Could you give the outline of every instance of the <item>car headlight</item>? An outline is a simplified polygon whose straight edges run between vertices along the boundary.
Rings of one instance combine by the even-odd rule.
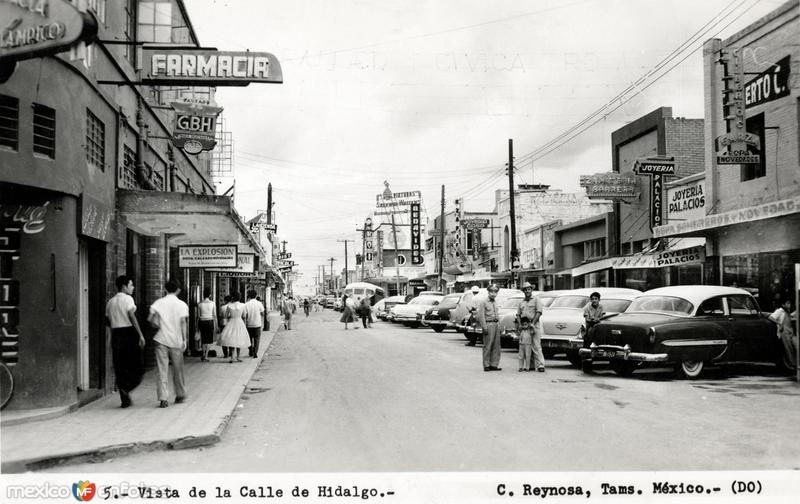
[[[655,329],[654,327],[650,327],[648,331],[649,340],[652,345],[655,341],[656,334]]]

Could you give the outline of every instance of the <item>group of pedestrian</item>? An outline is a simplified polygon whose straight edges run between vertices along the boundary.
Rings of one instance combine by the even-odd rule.
[[[372,313],[372,305],[370,297],[365,296],[359,301],[357,306],[353,296],[349,296],[345,293],[342,298],[343,312],[340,322],[344,323],[346,331],[349,323],[354,323],[353,328],[358,329],[357,321],[360,318],[363,328],[371,328],[374,321]]]
[[[197,337],[202,345],[201,361],[208,362],[209,347],[213,342],[223,347],[224,357],[240,362],[241,349],[247,348],[251,357],[257,357],[262,329],[265,325],[265,309],[254,289],[247,292],[247,302],[242,304],[238,291],[224,297],[225,303],[220,309],[220,330],[217,334],[217,312],[210,287],[203,291],[203,300],[198,304],[196,317]],[[151,305],[147,319],[156,332],[153,338],[157,370],[157,399],[161,408],[168,407],[169,388],[168,383],[171,374],[175,392],[175,403],[179,404],[187,399],[184,372],[184,353],[188,346],[189,306],[177,297],[180,291],[178,281],[171,279],[165,283],[166,294]],[[133,298],[134,286],[133,279],[125,274],[116,279],[117,294],[108,301],[105,313],[111,336],[112,359],[122,408],[130,407],[133,403],[129,394],[141,383],[143,374],[142,350],[145,346],[145,339],[136,316],[136,306]]]

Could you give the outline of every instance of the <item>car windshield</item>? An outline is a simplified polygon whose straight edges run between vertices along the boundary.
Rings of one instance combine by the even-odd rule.
[[[438,302],[441,299],[437,296],[429,296],[421,296],[413,299],[407,304],[424,305],[432,305]]]
[[[606,300],[601,300],[601,304],[606,312],[620,313],[625,311],[631,303],[631,300],[613,299],[604,299]]]
[[[660,312],[673,313],[683,315],[691,314],[693,307],[692,303],[682,298],[667,296],[640,296],[633,301],[626,311],[626,313],[637,312]]]
[[[508,298],[498,301],[499,308],[504,309],[514,309],[518,308],[520,304],[525,298],[519,297],[511,297],[513,298]]]
[[[558,307],[579,308],[583,308],[589,301],[589,296],[572,295],[558,296],[549,307],[555,308]]]
[[[461,296],[460,294],[458,295],[453,295],[447,296],[442,299],[440,304],[443,305],[451,305],[455,306],[459,301],[459,300]]]
[[[541,296],[541,295],[537,298],[539,299],[542,306],[543,307],[550,307],[556,298],[555,296]]]

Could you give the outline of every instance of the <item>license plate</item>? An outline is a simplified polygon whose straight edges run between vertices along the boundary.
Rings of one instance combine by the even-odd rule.
[[[605,351],[601,353],[601,354],[607,357],[615,357],[616,355],[616,351]]]

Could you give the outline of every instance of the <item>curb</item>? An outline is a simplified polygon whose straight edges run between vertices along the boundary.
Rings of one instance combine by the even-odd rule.
[[[213,445],[219,442],[234,416],[241,398],[247,389],[247,385],[267,355],[277,335],[285,330],[280,323],[278,327],[274,332],[269,344],[259,359],[249,379],[243,386],[229,414],[225,416],[211,434],[175,438],[145,442],[135,442],[108,446],[52,456],[47,456],[7,461],[3,461],[0,465],[0,472],[6,474],[42,470],[65,464],[90,463],[101,463],[110,458],[155,451],[178,450],[195,448]]]

